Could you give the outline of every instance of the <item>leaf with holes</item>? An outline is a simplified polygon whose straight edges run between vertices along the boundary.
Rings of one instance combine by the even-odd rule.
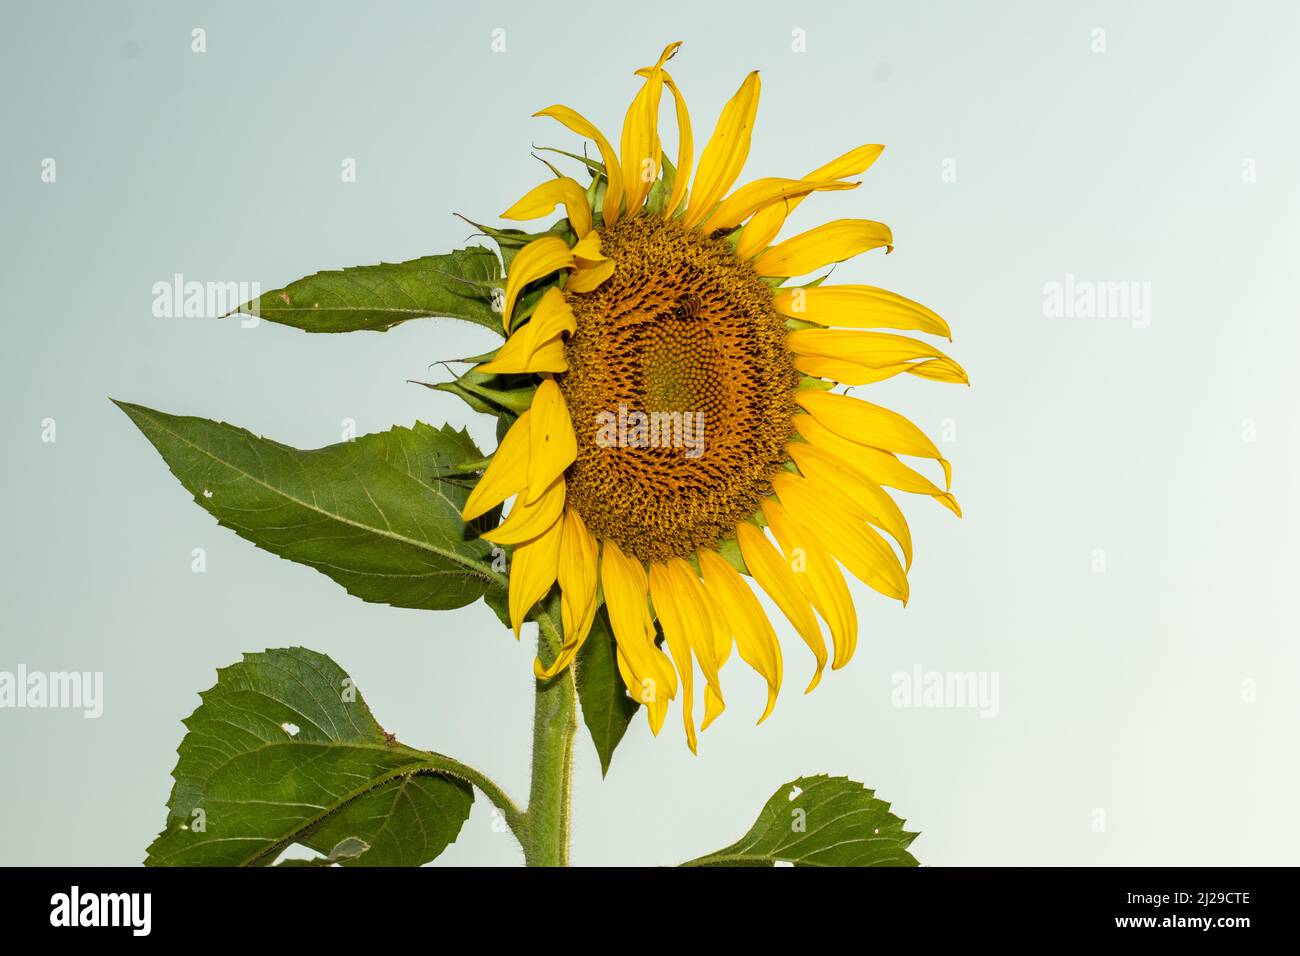
[[[344,866],[415,866],[433,859],[455,840],[469,812],[474,795],[468,783],[446,771],[446,758],[401,745],[378,724],[348,675],[329,658],[301,647],[245,655],[243,661],[219,671],[217,684],[200,695],[202,703],[184,722],[188,732],[180,745],[165,829],[148,849],[147,866],[268,866],[287,847],[299,843]]]
[[[409,608],[442,609],[461,607],[481,597],[489,587],[505,587],[505,577],[491,566],[491,544],[478,538],[480,524],[467,525],[459,516],[473,478],[452,477],[460,464],[483,458],[465,432],[418,423],[413,428],[396,428],[316,450],[298,450],[227,424],[194,417],[170,415],[137,405],[117,403],[159,451],[170,469],[201,506],[238,535],[281,557],[315,568],[365,601]]]
[[[904,820],[891,813],[889,804],[875,797],[874,792],[847,778],[821,775],[800,778],[781,788],[766,804],[748,834],[730,846],[683,865],[690,866],[772,866],[779,862],[802,866],[917,866],[917,862],[907,849],[918,834],[903,830]]]
[[[502,288],[501,263],[496,254],[487,248],[471,247],[445,254],[428,256],[400,263],[383,263],[321,272],[300,279],[239,306],[232,314],[248,314],[310,332],[384,331],[404,321],[426,317],[450,317],[472,322],[502,334],[501,316],[493,307],[494,289]]]

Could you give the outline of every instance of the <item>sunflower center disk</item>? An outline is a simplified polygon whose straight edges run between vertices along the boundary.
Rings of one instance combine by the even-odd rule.
[[[568,502],[597,537],[615,541],[624,551],[644,561],[660,561],[714,546],[734,535],[735,525],[756,511],[787,456],[783,448],[792,434],[798,376],[785,343],[785,320],[771,307],[772,293],[747,263],[736,258],[726,241],[681,228],[675,221],[634,215],[601,232],[602,252],[616,262],[613,276],[592,293],[568,295],[578,326],[566,347],[569,370],[558,378],[577,434],[578,456],[566,474]]]

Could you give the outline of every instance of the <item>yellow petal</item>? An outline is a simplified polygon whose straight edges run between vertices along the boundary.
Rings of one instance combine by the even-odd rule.
[[[907,368],[907,372],[915,376],[941,382],[957,384],[969,384],[969,379],[965,370],[953,360],[945,358],[913,363]]]
[[[843,360],[818,356],[796,356],[794,363],[795,368],[806,375],[845,385],[865,385],[880,382],[911,370],[919,364],[903,362],[881,367],[870,367]]]
[[[804,476],[838,503],[841,508],[887,532],[898,542],[904,556],[905,569],[910,569],[913,552],[910,531],[903,513],[885,490],[833,454],[805,442],[796,442],[789,445],[787,450]]]
[[[878,533],[840,508],[801,477],[784,472],[774,477],[773,486],[781,503],[796,521],[809,529],[853,575],[877,591],[906,603],[909,594],[906,575],[893,550]]]
[[[527,489],[518,495],[507,518],[495,529],[481,536],[485,539],[501,545],[519,544],[541,534],[559,519],[565,502],[565,484],[563,476],[555,479],[532,504],[523,502]]]
[[[515,637],[519,638],[521,626],[531,608],[549,591],[557,576],[561,542],[562,523],[557,521],[540,535],[515,547],[511,559],[508,601],[510,618]]]
[[[807,195],[791,197],[760,210],[744,227],[737,245],[736,253],[739,258],[749,258],[766,247],[775,239],[786,219]],[[860,174],[872,165],[884,148],[879,145],[868,145],[858,147],[804,176],[804,180],[837,180]]]
[[[658,129],[658,117],[663,84],[662,64],[675,53],[678,44],[667,47],[657,66],[637,72],[645,77],[645,83],[635,97],[625,116],[621,140],[622,173],[628,214],[633,214],[641,208],[652,185],[659,175],[662,154]]]
[[[847,585],[832,555],[813,534],[793,519],[775,499],[768,498],[762,505],[762,513],[783,551],[799,587],[826,622],[831,632],[835,651],[832,667],[836,670],[849,662],[856,648],[858,627],[856,613]]]
[[[705,677],[707,683],[718,697],[723,697],[719,677],[719,663],[716,657],[717,644],[715,626],[708,600],[702,584],[694,569],[683,558],[673,558],[666,563],[666,572],[675,589],[683,619],[687,626],[686,637]]]
[[[591,630],[596,610],[598,570],[598,544],[574,509],[568,508],[562,520],[561,541],[557,575],[561,591],[561,613],[563,629],[563,641],[559,652],[550,667],[544,667],[539,659],[535,659],[534,666],[535,675],[540,680],[549,680],[569,665],[580,650]]]
[[[882,367],[910,360],[928,358],[949,358],[943,352],[924,342],[905,336],[887,333],[832,329],[804,329],[791,332],[787,337],[787,345],[797,354],[840,358],[847,361],[874,367]]]
[[[839,435],[852,441],[894,453],[938,460],[948,471],[948,464],[934,445],[915,425],[896,412],[850,396],[815,390],[804,389],[796,393],[796,401],[822,425]]]
[[[515,221],[524,221],[536,219],[550,215],[559,203],[565,206],[567,217],[576,236],[580,239],[586,236],[592,229],[592,215],[584,188],[571,178],[562,177],[547,181],[534,188],[510,208],[501,214],[500,218]]]
[[[964,370],[948,356],[936,348],[913,338],[887,333],[831,329],[800,329],[787,336],[787,346],[798,355],[827,359],[881,371],[880,377],[871,377],[869,372],[835,379],[852,384],[864,384],[870,381],[877,381],[901,371],[914,372],[925,377],[968,383]],[[819,367],[817,363],[805,363],[805,367]],[[926,371],[927,364],[940,366]],[[866,381],[848,381],[851,377]]]
[[[533,115],[554,118],[575,133],[594,142],[601,155],[607,178],[607,187],[602,207],[605,226],[611,225],[618,220],[623,193],[623,186],[618,157],[611,145],[598,128],[575,111],[563,105],[554,105]]]
[[[575,259],[581,260],[586,263],[595,263],[609,258],[601,253],[601,245],[599,233],[591,233],[578,241],[571,250]]]
[[[724,107],[713,133],[703,151],[683,223],[685,227],[692,228],[703,220],[722,199],[737,179],[747,158],[759,99],[760,87],[759,75],[756,70],[748,75],[737,92]]]
[[[576,459],[577,449],[576,438],[565,400],[557,383],[548,377],[539,385],[530,408],[529,457],[527,472],[527,492],[522,496],[525,503],[530,505],[537,501],[551,484]]]
[[[462,518],[470,522],[525,488],[529,454],[529,412],[525,411],[504,435],[486,470],[470,493],[462,510]]]
[[[492,360],[476,367],[478,371],[493,374],[551,372],[567,370],[562,342],[559,337],[564,333],[572,333],[576,328],[576,321],[571,308],[558,288],[551,287],[542,297],[529,320],[513,332]]]
[[[675,179],[669,199],[664,211],[664,216],[671,219],[685,198],[693,162],[693,144],[692,129],[688,109],[684,98],[671,76],[665,70],[664,81],[674,98],[679,140]]]
[[[814,271],[826,265],[846,260],[862,253],[883,246],[892,249],[892,233],[887,225],[873,221],[856,219],[840,219],[825,224],[790,238],[766,250],[753,260],[755,269],[760,276],[775,277],[800,276]]]
[[[570,273],[565,285],[565,291],[573,293],[583,293],[590,292],[597,288],[613,274],[615,267],[614,261],[610,259],[588,266],[579,266]]]
[[[572,265],[573,261],[572,252],[564,240],[554,236],[545,236],[529,243],[520,249],[512,261],[507,278],[504,306],[502,316],[504,329],[510,330],[515,301],[525,286],[538,279]]]
[[[777,290],[772,303],[777,311],[792,318],[828,327],[865,328],[885,328],[920,331],[951,338],[951,332],[946,322],[933,311],[914,301],[886,290],[864,285],[842,285],[786,289]]]
[[[624,657],[633,679],[628,689],[638,701],[647,705],[659,703],[664,705],[675,696],[677,688],[676,675],[671,662],[654,644],[652,636],[654,632],[647,603],[648,584],[645,572],[639,561],[626,556],[614,541],[605,540],[601,563],[601,579],[607,610],[620,653]]]
[[[735,638],[738,654],[767,682],[768,694],[766,706],[758,722],[764,721],[773,709],[782,681],[782,655],[777,637],[758,600],[736,570],[716,552],[701,549],[697,554],[706,591]]]
[[[707,219],[700,229],[705,232],[734,228],[758,210],[793,197],[802,197],[814,191],[823,190],[831,191],[857,188],[858,184],[849,182],[800,180],[776,178],[764,178],[745,185],[728,196]]]
[[[938,500],[960,517],[961,511],[954,497],[941,489],[923,475],[898,460],[893,454],[853,442],[832,432],[809,415],[799,413],[793,420],[798,433],[809,443],[834,454],[842,461],[850,465],[878,484],[911,493],[928,495]]]
[[[682,596],[664,564],[651,564],[649,570],[649,585],[650,595],[680,680],[683,718],[688,745],[693,754],[697,752],[697,740],[693,712],[693,666],[688,630],[692,626],[699,627],[699,621],[689,621]]]
[[[821,632],[808,601],[799,588],[788,565],[759,528],[748,522],[741,522],[737,527],[737,539],[746,565],[754,578],[780,608],[816,657],[816,671],[804,693],[810,692],[818,684],[827,659],[827,652]]]

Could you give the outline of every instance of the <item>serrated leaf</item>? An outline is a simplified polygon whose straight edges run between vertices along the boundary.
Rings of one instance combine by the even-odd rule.
[[[597,750],[603,775],[607,774],[615,750],[640,706],[626,691],[624,683],[617,669],[615,640],[604,605],[597,610],[590,633],[575,660],[575,679],[584,723]]]
[[[875,797],[874,792],[851,779],[822,775],[800,778],[782,787],[765,805],[751,830],[733,845],[684,864],[688,866],[772,866],[781,861],[798,866],[917,866],[917,861],[906,849],[918,834],[903,830],[904,820],[891,813],[889,804]]]
[[[233,314],[250,314],[309,332],[384,331],[406,320],[427,317],[450,317],[472,322],[502,334],[501,315],[492,308],[493,289],[502,287],[501,262],[493,251],[480,247],[471,247],[399,263],[384,263],[320,272],[293,282],[238,307]]]
[[[384,732],[345,672],[326,656],[303,648],[286,648],[245,655],[243,661],[219,671],[217,684],[199,696],[203,703],[183,722],[188,730],[179,748],[166,827],[148,849],[147,866],[248,866],[269,864],[287,847],[296,843],[332,856],[340,865],[418,865],[433,859],[455,840],[470,811],[474,793],[466,782],[437,770],[435,755],[409,748]],[[333,855],[342,846],[350,853]]]
[[[449,609],[473,603],[491,586],[504,586],[505,578],[491,568],[491,544],[478,538],[479,525],[467,526],[459,516],[473,479],[441,477],[459,463],[483,458],[465,432],[417,423],[311,451],[298,450],[225,423],[159,412],[140,405],[117,403],[159,451],[170,469],[199,505],[240,536],[281,557],[315,568],[363,600],[406,608]]]

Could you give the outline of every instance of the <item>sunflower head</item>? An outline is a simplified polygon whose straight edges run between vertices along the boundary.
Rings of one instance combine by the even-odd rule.
[[[947,463],[923,432],[893,411],[834,390],[906,374],[944,382],[967,382],[960,365],[926,342],[882,329],[949,335],[943,319],[914,301],[876,287],[805,281],[834,263],[893,244],[888,226],[866,219],[839,219],[778,242],[787,215],[813,192],[848,190],[881,153],[880,145],[860,146],[797,179],[762,178],[733,189],[747,157],[761,88],[757,72],[749,75],[729,102],[695,164],[690,112],[666,65],[681,44],[673,43],[654,65],[635,71],[642,82],[627,112],[617,152],[597,127],[565,105],[539,111],[595,145],[601,161],[586,160],[589,184],[557,174],[504,212],[503,219],[536,220],[563,206],[566,218],[522,247],[509,263],[502,314],[506,343],[474,371],[483,376],[529,376],[536,384],[530,403],[508,430],[464,507],[471,520],[513,497],[508,517],[483,537],[513,549],[508,603],[515,634],[535,604],[559,584],[564,640],[555,660],[534,665],[539,679],[548,679],[570,664],[590,632],[600,602],[607,606],[622,678],[658,733],[671,700],[680,698],[688,743],[696,749],[694,702],[697,677],[703,677],[704,727],[725,707],[719,673],[734,651],[767,682],[767,718],[782,681],[782,653],[775,632],[746,577],[766,593],[810,649],[816,662],[808,690],[817,685],[828,659],[836,669],[849,661],[857,643],[856,613],[842,569],[886,596],[907,603],[912,544],[906,521],[887,489],[929,495],[959,515]],[[659,119],[665,89],[673,103],[677,133],[676,164],[661,149]],[[932,459],[943,468],[943,488],[901,458]]]

